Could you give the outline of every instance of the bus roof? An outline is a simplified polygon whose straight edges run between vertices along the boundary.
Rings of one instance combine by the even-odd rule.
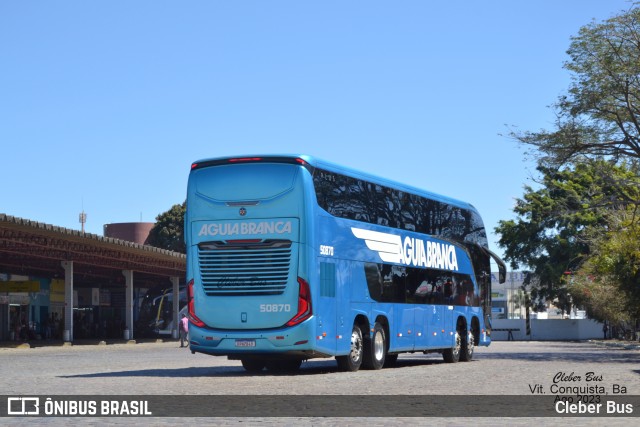
[[[472,204],[404,184],[378,176],[323,160],[307,155],[284,154],[280,155],[275,154],[259,155],[251,154],[253,155],[244,155],[202,159],[192,163],[191,170],[203,167],[218,165],[257,162],[277,162],[297,164],[314,168],[318,168],[364,180],[369,182],[446,203],[463,209],[478,212]]]

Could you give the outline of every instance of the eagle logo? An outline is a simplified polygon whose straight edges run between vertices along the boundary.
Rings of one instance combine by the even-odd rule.
[[[392,234],[357,228],[351,227],[352,232],[357,238],[365,240],[365,243],[368,248],[378,253],[382,261],[392,263],[402,263],[401,256],[401,251],[402,241],[401,236]]]

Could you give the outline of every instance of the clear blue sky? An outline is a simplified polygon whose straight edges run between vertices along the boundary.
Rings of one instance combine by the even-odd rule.
[[[549,107],[568,86],[571,77],[562,67],[571,36],[593,19],[601,21],[631,6],[623,0],[459,1],[184,1],[29,1],[7,0],[0,2],[0,212],[78,230],[78,214],[85,209],[88,233],[102,234],[104,223],[154,221],[156,216],[184,200],[190,162],[203,158],[240,154],[297,153],[307,154],[473,203],[483,215],[493,249],[499,252],[493,230],[500,219],[512,218],[513,199],[522,195],[532,169],[516,143],[502,136],[508,124],[528,131],[552,127],[554,115]]]

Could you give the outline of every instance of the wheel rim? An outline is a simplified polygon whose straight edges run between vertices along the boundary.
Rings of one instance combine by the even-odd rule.
[[[467,353],[468,355],[472,355],[474,350],[475,341],[474,336],[472,332],[469,332],[467,348]]]
[[[461,347],[461,340],[460,336],[458,332],[456,332],[455,337],[455,344],[453,350],[454,357],[458,357],[460,353]]]
[[[383,334],[379,331],[377,331],[374,337],[374,356],[377,361],[383,360],[382,359],[384,355],[384,338]]]
[[[361,359],[362,355],[363,348],[362,343],[362,338],[358,331],[353,330],[351,338],[351,348],[350,357],[353,362],[357,362]]]

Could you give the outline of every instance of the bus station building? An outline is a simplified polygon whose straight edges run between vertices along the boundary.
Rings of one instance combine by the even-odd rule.
[[[186,255],[119,238],[101,236],[6,215],[0,213],[0,341],[21,341],[43,339],[57,339],[67,342],[87,338],[137,339],[140,335],[135,326],[138,305],[147,290],[159,286],[172,289],[176,295],[186,273]],[[151,230],[148,225],[134,226],[132,231]],[[173,302],[173,316],[178,317],[177,298]],[[120,234],[124,227],[113,226]]]

